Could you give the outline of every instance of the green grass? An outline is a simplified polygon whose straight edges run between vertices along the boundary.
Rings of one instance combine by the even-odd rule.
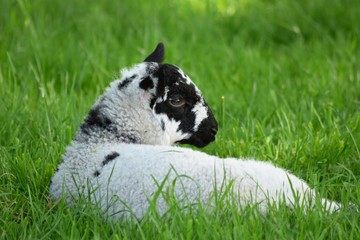
[[[0,15],[0,239],[56,239],[60,238],[168,239],[357,239],[360,235],[360,213],[345,210],[329,216],[316,209],[305,214],[299,211],[291,212],[284,208],[274,209],[264,218],[249,208],[238,210],[223,202],[212,211],[185,212],[175,206],[169,215],[162,218],[150,213],[141,221],[105,222],[96,211],[84,203],[72,209],[63,203],[53,203],[49,198],[48,185],[63,152],[87,112],[97,97],[122,68],[143,60],[159,41],[164,41],[167,48],[166,61],[180,66],[199,86],[215,113],[220,125],[220,130],[216,142],[202,150],[220,156],[249,157],[266,160],[288,169],[303,178],[323,196],[347,204],[351,202],[360,207],[360,0],[323,0],[313,1],[269,0],[237,1],[233,0],[181,1],[98,1],[94,2],[58,0],[48,1],[1,1]]]

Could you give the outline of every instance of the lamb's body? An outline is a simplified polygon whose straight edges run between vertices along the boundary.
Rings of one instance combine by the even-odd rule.
[[[67,151],[52,180],[50,191],[55,199],[60,199],[65,193],[68,203],[82,196],[89,197],[93,203],[97,203],[110,214],[129,216],[132,211],[136,217],[142,217],[147,210],[151,199],[159,189],[159,184],[164,183],[162,191],[173,185],[177,200],[188,199],[183,203],[193,205],[199,202],[211,204],[214,191],[221,193],[223,186],[231,185],[237,204],[259,204],[261,211],[265,213],[269,202],[284,201],[291,209],[298,199],[304,206],[309,205],[315,194],[305,182],[286,171],[266,162],[229,158],[223,159],[190,149],[170,146],[175,143],[187,143],[201,147],[212,141],[217,130],[217,124],[199,90],[181,70],[171,65],[144,62],[123,73],[123,79],[114,82],[91,110]],[[166,201],[161,195],[157,200],[157,207],[161,214],[167,209]],[[322,201],[327,210],[333,211],[339,208],[338,204],[323,199]],[[159,57],[157,49],[147,60]]]
[[[185,148],[170,146],[160,146],[129,144],[101,144],[89,149],[82,146],[72,146],[71,151],[82,157],[68,161],[59,168],[59,174],[54,177],[53,181],[60,183],[63,177],[66,176],[65,180],[67,189],[72,197],[79,195],[79,189],[86,189],[83,193],[86,197],[89,187],[96,190],[90,197],[104,209],[108,209],[108,214],[120,213],[118,215],[130,216],[131,212],[137,217],[142,217],[149,207],[149,201],[157,191],[161,183],[165,180],[164,190],[170,186],[174,187],[176,197],[180,200],[186,198],[185,204],[197,204],[199,200],[204,203],[211,204],[213,193],[216,188],[219,195],[222,187],[223,191],[231,182],[234,195],[240,204],[258,204],[261,212],[265,213],[269,203],[283,201],[291,208],[296,202],[308,207],[309,202],[303,202],[304,198],[315,197],[314,193],[305,182],[286,171],[267,162],[229,158],[223,159],[200,152]],[[156,203],[160,213],[164,213],[168,206],[161,196]],[[330,211],[336,210],[339,206],[335,203],[327,202],[324,198],[323,202]],[[59,198],[62,194],[62,188],[59,186],[51,192]],[[117,200],[109,200],[112,196],[118,196]],[[175,177],[178,182],[173,186]],[[79,164],[80,160],[84,164]],[[296,196],[300,197],[295,200]]]

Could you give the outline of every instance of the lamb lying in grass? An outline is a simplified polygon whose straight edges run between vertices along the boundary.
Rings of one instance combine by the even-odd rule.
[[[266,213],[269,203],[285,202],[290,209],[298,202],[311,207],[314,203],[315,193],[305,182],[290,173],[267,162],[231,158],[223,159],[186,148],[170,146],[179,143],[185,143],[200,147],[205,146],[214,140],[217,129],[217,122],[198,88],[182,70],[173,65],[162,63],[164,52],[164,44],[159,44],[155,50],[141,63],[132,68],[123,70],[121,79],[114,81],[94,105],[75,136],[74,140],[67,149],[62,161],[52,179],[50,191],[54,199],[60,199],[64,196],[69,203],[76,201],[78,198],[85,197],[95,204],[99,204],[106,213],[116,218],[120,216],[141,218],[146,212],[152,199],[156,198],[156,207],[161,215],[168,209],[167,201],[165,192],[170,189],[179,201],[192,206],[198,203],[212,204],[215,191],[220,194],[227,186],[233,193],[235,203],[244,206],[248,204],[257,205],[262,213]],[[341,207],[337,203],[322,199],[322,203],[325,209],[332,212]]]

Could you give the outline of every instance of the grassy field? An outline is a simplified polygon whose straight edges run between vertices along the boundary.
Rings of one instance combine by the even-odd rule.
[[[49,197],[48,186],[63,152],[88,110],[110,81],[119,75],[119,69],[142,61],[160,40],[167,46],[166,62],[178,65],[188,74],[204,93],[220,124],[220,129],[216,142],[201,150],[220,156],[248,157],[266,160],[288,169],[305,180],[323,196],[347,205],[352,203],[360,207],[360,0],[305,0],[301,1],[281,0],[222,0],[144,1],[136,0],[122,1],[8,0],[0,2],[0,239],[7,239],[155,239],[360,239],[360,214],[354,211],[344,210],[332,215],[326,215],[317,208],[304,215],[300,210],[292,212],[285,208],[272,209],[266,217],[258,215],[250,208],[239,210],[223,202],[213,211],[184,212],[174,208],[170,215],[163,218],[150,214],[141,221],[105,222],[87,203],[70,209],[66,204],[52,202]]]

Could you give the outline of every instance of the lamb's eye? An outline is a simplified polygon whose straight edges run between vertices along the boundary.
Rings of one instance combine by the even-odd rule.
[[[174,107],[181,107],[185,105],[186,103],[186,101],[181,97],[183,96],[178,95],[174,95],[170,97],[168,101],[171,106]]]

